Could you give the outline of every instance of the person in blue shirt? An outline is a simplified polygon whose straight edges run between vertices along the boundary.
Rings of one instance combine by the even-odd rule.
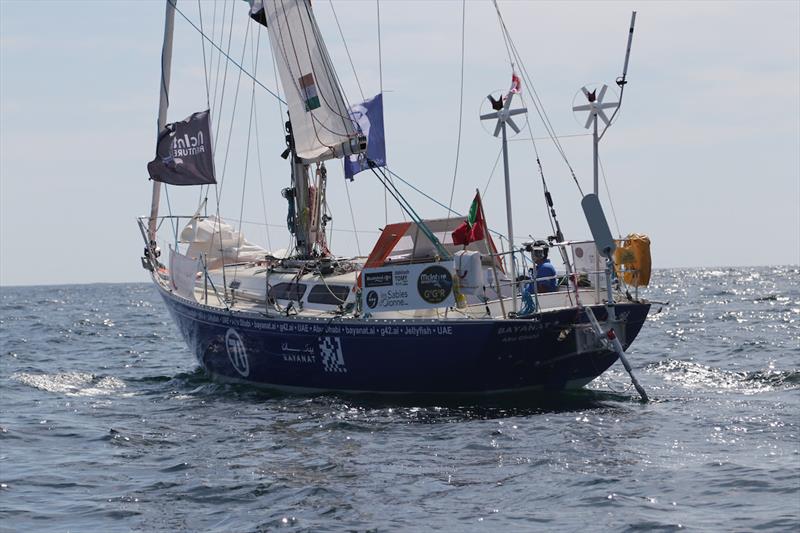
[[[555,292],[557,288],[556,270],[548,258],[548,246],[546,242],[542,241],[536,241],[533,246],[532,250],[532,254],[536,267],[535,277],[532,268],[530,270],[531,277],[536,279],[536,289],[538,293]],[[532,292],[532,286],[531,286],[528,291]]]

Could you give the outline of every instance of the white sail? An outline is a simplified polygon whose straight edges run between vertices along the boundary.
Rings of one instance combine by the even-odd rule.
[[[263,4],[264,14],[272,48],[287,101],[297,155],[303,160],[312,161],[341,157],[363,150],[365,142],[361,139],[352,121],[324,43],[313,14],[309,0],[265,0]]]

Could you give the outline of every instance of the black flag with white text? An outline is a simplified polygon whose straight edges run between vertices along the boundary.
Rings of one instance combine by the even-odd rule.
[[[151,179],[173,185],[193,185],[216,184],[211,146],[209,119],[209,110],[195,113],[181,121],[169,124],[160,132],[157,143],[156,158],[147,165]]]

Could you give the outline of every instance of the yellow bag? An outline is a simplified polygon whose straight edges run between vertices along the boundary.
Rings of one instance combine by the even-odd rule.
[[[631,286],[640,287],[648,286],[651,273],[650,239],[646,235],[640,234],[629,234],[619,245],[615,251],[614,258],[616,274],[621,276],[625,283]]]

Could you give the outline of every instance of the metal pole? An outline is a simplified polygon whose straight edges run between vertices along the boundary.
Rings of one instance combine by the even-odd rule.
[[[622,77],[623,84],[624,84],[628,67],[633,35],[636,16],[636,11],[632,12],[628,39]]]
[[[483,207],[482,198],[480,198],[479,191],[476,188],[476,194],[480,199],[479,206],[481,218],[484,222],[484,242],[488,252],[491,256],[493,276],[503,318],[507,318],[505,307],[503,300],[501,288],[496,264],[497,258],[495,254],[496,250],[490,244],[489,240],[490,236],[485,214]]]
[[[164,33],[162,49],[161,62],[160,99],[157,127],[157,137],[165,127],[169,98],[169,86],[170,82],[175,6],[176,0],[166,0],[166,7]],[[157,222],[160,200],[161,182],[153,180],[151,207],[148,230],[149,247],[155,248]]]
[[[308,166],[295,159],[292,169],[292,175],[295,192],[296,211],[295,220],[295,236],[301,258],[305,259],[310,258],[313,244],[310,240],[310,229],[309,225],[310,213],[308,182]]]
[[[599,145],[598,130],[598,117],[596,113],[594,117],[593,140],[593,193],[598,196],[599,181],[598,170],[598,149]]]
[[[506,122],[504,119],[502,122],[502,143],[504,163],[505,187],[509,247],[511,254],[512,295],[512,308],[515,313],[517,310],[517,289],[515,259],[515,250],[513,232],[513,222],[511,202],[510,177],[507,145]]]
[[[598,117],[596,113],[594,117],[593,136],[593,191],[595,196],[598,196],[599,183],[598,170],[598,150],[599,146],[598,129]],[[600,264],[599,251],[595,246],[596,250],[595,256],[596,260],[595,265],[595,272],[594,281],[596,297],[596,302],[600,303],[600,288],[599,284],[600,276]],[[606,280],[607,284],[608,284],[610,280]]]

